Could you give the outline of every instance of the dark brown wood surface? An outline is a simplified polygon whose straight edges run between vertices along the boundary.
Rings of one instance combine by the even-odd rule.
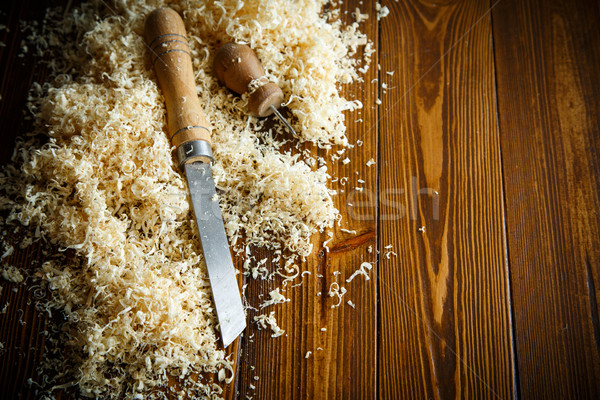
[[[600,398],[600,332],[598,318],[598,300],[600,296],[600,220],[599,210],[600,148],[600,29],[600,8],[598,2],[572,1],[527,2],[504,0],[493,10],[498,96],[498,110],[506,205],[505,209],[509,264],[521,394],[525,398]]]
[[[513,0],[471,1],[383,1],[391,14],[377,22],[375,2],[352,0],[342,5],[346,22],[357,7],[371,17],[360,25],[377,48],[372,66],[362,81],[343,89],[347,97],[360,99],[365,108],[347,117],[349,141],[363,140],[363,145],[347,151],[352,163],[330,165],[333,176],[350,176],[336,202],[344,217],[341,229],[356,230],[356,236],[336,228],[329,253],[321,247],[327,236],[316,237],[314,255],[302,266],[312,274],[304,277],[302,286],[285,288],[291,302],[273,308],[285,335],[276,339],[253,324],[239,344],[237,380],[226,388],[227,399],[313,399],[582,398],[600,398],[600,325],[597,318],[600,289],[600,7],[597,1],[523,1]],[[43,350],[44,321],[28,303],[33,293],[3,281],[0,304],[11,303],[6,314],[0,316],[0,390],[4,398],[36,398],[26,379],[32,377]],[[45,75],[30,59],[16,57],[22,34],[17,30],[19,19],[39,19],[44,12],[31,1],[1,5],[0,24],[9,25],[10,32],[0,31],[0,82],[1,162],[8,161],[15,136],[26,128],[21,113],[31,81]],[[330,308],[334,301],[325,294],[335,280],[348,289],[340,308]],[[247,296],[255,305],[274,283],[250,281]],[[369,282],[360,277],[349,283],[344,281],[364,261],[375,262]],[[9,262],[26,268],[42,256],[35,251],[16,254]],[[373,157],[377,164],[367,168],[366,162]],[[351,190],[363,185],[363,193]]]
[[[514,356],[512,350],[507,268],[505,257],[501,160],[495,104],[494,63],[489,5],[483,2],[391,3],[391,16],[382,20],[380,49],[381,79],[393,88],[383,94],[380,114],[381,136],[379,195],[380,199],[380,251],[391,243],[399,256],[381,258],[378,266],[381,305],[379,367],[378,380],[382,399],[409,398],[509,398],[513,396]],[[382,72],[396,70],[391,78]]]

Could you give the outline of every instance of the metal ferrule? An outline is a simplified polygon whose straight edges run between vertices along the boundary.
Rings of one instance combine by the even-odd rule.
[[[178,163],[182,170],[185,164],[193,162],[199,162],[210,163],[214,160],[210,143],[203,140],[192,140],[184,143],[177,147],[176,152]]]

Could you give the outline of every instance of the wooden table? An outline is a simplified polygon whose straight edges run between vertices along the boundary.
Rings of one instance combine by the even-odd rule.
[[[287,293],[291,302],[277,308],[276,317],[287,335],[276,339],[252,326],[241,344],[236,382],[226,389],[226,397],[243,399],[356,398],[406,399],[443,398],[600,398],[600,326],[598,312],[600,286],[600,6],[597,1],[518,0],[474,1],[432,0],[426,1],[382,1],[392,12],[377,22],[374,2],[364,1],[360,8],[372,17],[360,25],[377,47],[373,63],[364,80],[345,89],[347,95],[361,100],[365,108],[347,118],[350,141],[363,140],[363,146],[352,150],[352,163],[332,166],[335,176],[347,176],[357,170],[366,182],[364,192],[353,199],[354,208],[348,206],[348,194],[336,197],[346,229],[358,231],[356,236],[337,229],[328,253],[317,249],[305,267],[315,273],[303,285]],[[26,303],[31,294],[3,281],[0,306],[7,301],[24,308],[23,326],[15,314],[1,315],[0,340],[6,346],[0,360],[3,398],[34,398],[26,383],[41,356],[43,320]],[[7,21],[12,32],[0,31],[0,39],[8,45],[0,49],[2,161],[8,161],[13,140],[23,123],[21,113],[31,79],[40,79],[45,74],[16,56],[22,34],[17,32],[17,19],[40,17],[41,9],[28,9],[27,3],[4,4],[0,22]],[[376,261],[369,282],[358,276],[343,299],[356,303],[331,310],[329,300],[314,294],[330,286],[332,271],[340,270],[339,282],[346,279],[363,261]],[[249,298],[267,292],[269,284],[250,281]],[[40,255],[30,251],[13,258],[12,262],[23,266]],[[342,8],[353,12],[359,2],[348,1]],[[378,162],[372,167],[364,165],[371,157]],[[314,275],[327,272],[321,281]],[[380,254],[368,253],[369,245]]]

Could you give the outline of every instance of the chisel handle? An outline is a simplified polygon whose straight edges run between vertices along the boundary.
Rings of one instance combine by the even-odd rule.
[[[144,36],[146,43],[150,49],[151,61],[154,66],[159,85],[164,95],[167,111],[167,129],[172,145],[178,148],[186,143],[200,140],[210,143],[211,139],[210,127],[203,111],[197,94],[191,56],[184,23],[177,12],[169,8],[160,8],[151,12],[146,19]]]
[[[249,46],[235,43],[226,43],[219,49],[215,55],[214,64],[215,71],[220,81],[230,89],[239,94],[243,94],[248,91],[250,82],[265,76],[265,72],[259,60],[254,52]],[[271,82],[266,82],[250,94],[248,100],[248,109],[254,114],[260,117],[270,115],[273,111],[271,107],[279,108],[283,100],[284,96],[282,90],[275,84]]]

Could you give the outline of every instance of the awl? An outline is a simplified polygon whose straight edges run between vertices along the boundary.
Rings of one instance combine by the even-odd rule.
[[[230,42],[225,44],[216,52],[214,60],[214,68],[218,78],[229,89],[239,94],[250,92],[248,98],[248,108],[255,116],[264,117],[273,113],[280,119],[293,135],[297,136],[295,130],[277,109],[281,106],[284,96],[281,88],[274,83],[267,81],[265,71],[254,51],[247,45]],[[253,83],[257,86],[252,88]]]
[[[145,40],[149,48],[159,85],[164,95],[167,111],[167,129],[172,144],[175,148],[179,164],[186,176],[207,268],[215,307],[219,323],[223,345],[226,347],[237,338],[246,326],[245,316],[220,209],[216,198],[216,191],[211,169],[212,156],[210,127],[204,114],[196,91],[190,50],[188,44],[184,23],[178,13],[168,8],[160,8],[149,14],[145,24]]]

